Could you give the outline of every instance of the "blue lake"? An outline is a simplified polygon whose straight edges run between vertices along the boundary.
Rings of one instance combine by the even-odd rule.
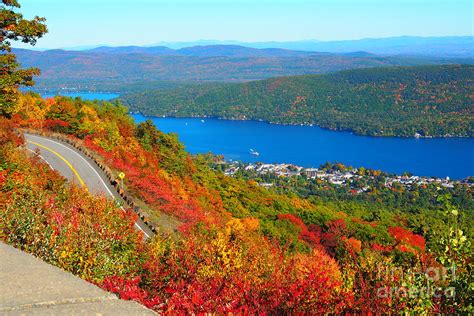
[[[180,118],[148,118],[141,115],[132,115],[137,122],[151,119],[161,131],[177,133],[189,152],[194,153],[202,153],[211,152],[224,155],[226,159],[239,160],[247,162],[290,163],[305,167],[317,167],[326,162],[339,162],[356,167],[362,166],[399,174],[407,171],[417,175],[444,177],[448,176],[454,179],[459,179],[474,175],[474,139],[466,138],[443,138],[421,139],[410,138],[357,136],[347,132],[325,130],[318,127],[277,125],[254,121],[233,121],[213,119],[206,119]],[[80,97],[86,100],[110,100],[120,95],[111,93],[99,93],[80,92],[60,94],[65,96]],[[250,154],[250,147],[261,153],[258,157]],[[52,97],[57,94],[43,94],[43,97]]]
[[[136,114],[132,116],[139,122],[151,119],[160,131],[177,133],[189,152],[194,153],[212,152],[216,154],[223,154],[226,159],[239,160],[247,162],[290,163],[305,167],[317,167],[326,162],[339,162],[356,167],[362,166],[399,174],[407,171],[416,175],[444,177],[448,176],[454,179],[459,179],[474,175],[474,138],[438,138],[426,139],[358,136],[348,132],[332,131],[317,127],[276,125],[255,121],[233,121],[213,119],[206,119],[180,118],[149,118]],[[249,154],[250,147],[260,153],[259,157]]]

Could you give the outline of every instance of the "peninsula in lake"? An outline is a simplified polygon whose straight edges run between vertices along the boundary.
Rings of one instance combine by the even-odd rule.
[[[212,117],[242,120],[261,120],[283,124],[314,124],[331,129],[352,131],[358,134],[377,136],[444,137],[455,136],[474,137],[474,96],[472,90],[474,79],[474,65],[441,65],[432,66],[370,68],[345,71],[330,74],[282,77],[244,83],[190,85],[173,89],[165,89],[125,94],[122,98],[133,112],[139,112],[146,115],[181,117]]]

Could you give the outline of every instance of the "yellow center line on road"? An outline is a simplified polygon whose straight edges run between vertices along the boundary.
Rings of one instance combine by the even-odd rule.
[[[68,160],[58,153],[52,149],[48,147],[33,141],[27,140],[27,142],[28,142],[44,149],[49,151],[58,157],[63,161],[66,163],[66,164],[71,170],[78,180],[82,187],[84,187],[87,191],[88,189],[83,180],[77,171]]]

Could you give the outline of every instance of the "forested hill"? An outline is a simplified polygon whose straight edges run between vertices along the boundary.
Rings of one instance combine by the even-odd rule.
[[[418,133],[423,136],[463,136],[474,137],[474,106],[473,99],[474,65],[444,65],[442,66],[428,66],[358,69],[323,75],[311,75],[275,78],[245,83],[210,85],[187,86],[171,90],[160,90],[124,95],[123,99],[129,106],[131,111],[138,111],[146,115],[183,117],[208,116],[230,119],[256,119],[285,124],[313,124],[332,129],[350,130],[360,134],[383,136],[412,136]]]

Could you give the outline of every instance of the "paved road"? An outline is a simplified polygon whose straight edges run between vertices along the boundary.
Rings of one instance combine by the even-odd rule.
[[[156,315],[153,311],[149,310],[135,302],[119,300],[115,295],[108,293],[93,285],[67,272],[48,264],[33,256],[0,242],[0,315],[109,315],[113,316],[124,315]]]
[[[51,168],[56,170],[65,177],[74,183],[87,189],[94,194],[104,195],[120,201],[120,197],[113,187],[108,182],[108,180],[100,168],[98,168],[94,162],[71,146],[60,141],[41,136],[29,134],[24,134],[27,145],[27,149],[34,153],[39,152],[40,158],[44,160]],[[138,219],[135,226],[142,231],[147,238],[153,234],[148,226],[144,224],[142,220]]]

